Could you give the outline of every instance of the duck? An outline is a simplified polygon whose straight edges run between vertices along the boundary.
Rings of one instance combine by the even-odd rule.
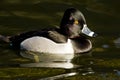
[[[92,48],[92,43],[87,37],[87,36],[91,37],[95,37],[96,35],[96,33],[90,30],[87,25],[86,22],[85,18],[81,11],[80,11],[77,9],[72,7],[65,10],[63,17],[61,20],[61,22],[59,28],[45,29],[43,29],[35,31],[30,31],[19,34],[20,35],[11,36],[7,39],[9,39],[9,41],[7,40],[13,48],[19,49],[24,51],[28,51],[40,53],[51,54],[69,54],[82,53],[89,52]]]

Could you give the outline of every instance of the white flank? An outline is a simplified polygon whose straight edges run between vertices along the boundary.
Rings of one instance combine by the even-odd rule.
[[[73,54],[74,52],[71,41],[69,38],[68,41],[65,43],[56,43],[53,41],[44,37],[34,36],[36,37],[29,38],[23,41],[20,45],[20,46],[22,50],[26,50],[36,52],[44,53],[59,54]]]

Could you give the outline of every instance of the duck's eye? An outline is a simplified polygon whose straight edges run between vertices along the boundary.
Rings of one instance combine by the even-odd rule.
[[[74,24],[78,25],[80,23],[78,22],[80,21],[76,20],[75,19]]]

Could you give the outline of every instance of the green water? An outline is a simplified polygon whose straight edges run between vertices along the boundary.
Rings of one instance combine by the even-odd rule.
[[[82,11],[86,18],[87,23],[90,29],[98,33],[98,37],[94,38],[89,38],[91,39],[93,44],[93,48],[90,54],[86,54],[77,56],[72,59],[72,63],[79,65],[79,68],[70,69],[58,68],[39,68],[41,67],[34,68],[30,68],[20,67],[17,65],[21,64],[34,62],[35,61],[24,58],[19,55],[19,51],[12,50],[7,43],[0,42],[0,80],[3,79],[10,79],[31,80],[48,78],[53,76],[60,75],[73,72],[77,72],[78,74],[74,76],[70,77],[61,77],[57,79],[70,80],[119,80],[120,78],[120,44],[115,45],[114,41],[120,37],[120,12],[119,5],[120,1],[118,0],[88,0],[50,0],[19,0],[1,0],[0,3],[0,34],[7,35],[13,35],[18,34],[22,32],[33,30],[38,30],[43,28],[59,26],[60,21],[65,10],[69,7],[75,7]]]

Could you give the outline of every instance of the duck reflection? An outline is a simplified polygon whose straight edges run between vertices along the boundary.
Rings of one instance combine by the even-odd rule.
[[[64,68],[68,69],[78,67],[78,65],[75,65],[72,63],[71,62],[74,57],[74,54],[60,54],[62,55],[58,54],[42,54],[34,52],[28,51],[22,51],[20,52],[21,56],[22,56],[26,58],[31,59],[35,61],[34,63],[21,64],[20,66],[23,67],[46,67],[50,68],[48,67],[53,68]]]

